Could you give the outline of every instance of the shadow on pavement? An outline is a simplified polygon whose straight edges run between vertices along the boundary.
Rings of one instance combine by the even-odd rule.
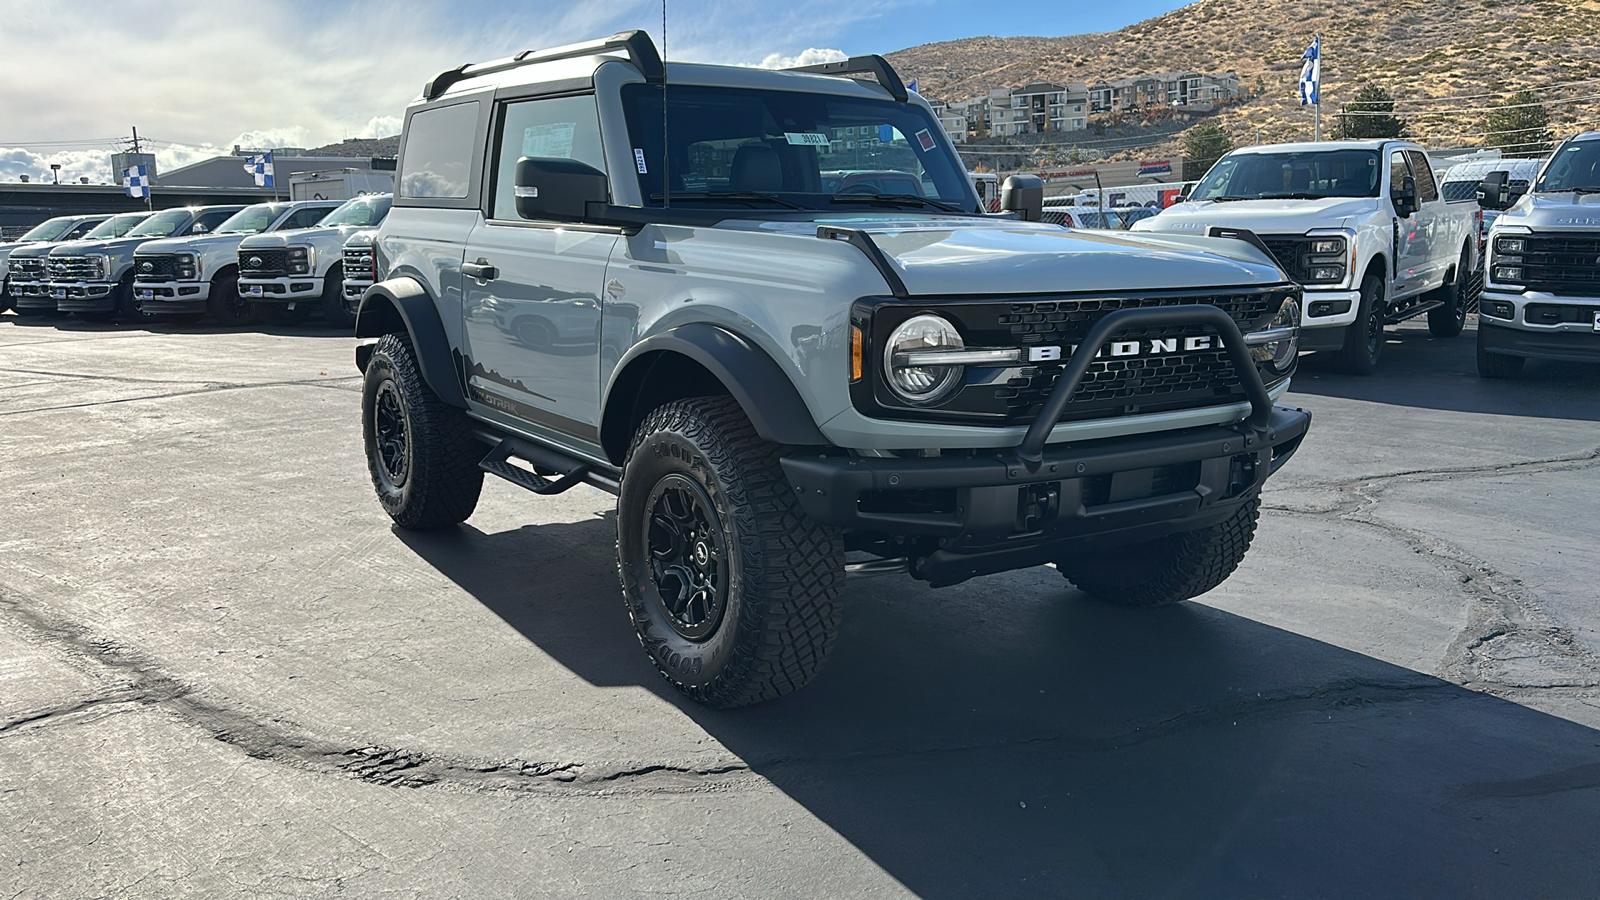
[[[1332,351],[1303,354],[1292,384],[1292,392],[1415,407],[1489,414],[1600,421],[1600,365],[1531,359],[1520,377],[1504,380],[1483,379],[1477,374],[1475,317],[1469,317],[1468,329],[1455,338],[1433,338],[1424,325],[1412,321],[1387,330],[1387,342],[1376,374],[1363,377],[1340,374],[1334,370]]]
[[[706,732],[922,897],[1571,897],[1600,895],[1600,732],[1199,603],[1144,613],[1112,609],[1083,600],[1050,568],[993,577],[938,591],[899,577],[850,582],[845,627],[830,665],[809,688],[775,703],[734,711],[705,710],[678,698],[656,677],[630,631],[618,593],[609,520],[483,533],[469,527],[436,534],[399,533],[410,548],[559,662],[596,685],[644,685],[683,708]]]

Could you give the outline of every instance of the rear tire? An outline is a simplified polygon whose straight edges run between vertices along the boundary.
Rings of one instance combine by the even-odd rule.
[[[778,463],[778,447],[760,438],[736,401],[728,397],[701,397],[675,401],[652,411],[636,431],[624,468],[617,514],[617,552],[624,600],[640,642],[662,676],[684,695],[709,706],[729,708],[770,700],[801,688],[820,670],[830,653],[841,624],[844,553],[841,532],[804,515]]]
[[[1069,560],[1057,560],[1057,568],[1073,584],[1096,600],[1124,607],[1159,607],[1185,601],[1217,587],[1233,573],[1251,544],[1259,516],[1259,498],[1252,498],[1225,521],[1211,526]]]
[[[223,326],[234,327],[255,324],[257,320],[251,301],[239,295],[238,278],[236,271],[219,277],[212,282],[207,301],[207,309],[212,318]]]
[[[487,449],[472,437],[471,424],[464,411],[443,402],[423,380],[410,341],[403,335],[389,334],[379,340],[365,370],[362,397],[363,437],[369,471],[381,506],[399,526],[411,530],[429,530],[457,525],[472,514],[480,495],[484,474],[478,465]]]
[[[1476,354],[1477,367],[1480,377],[1492,379],[1510,379],[1521,374],[1527,358],[1494,353],[1487,350],[1485,346],[1485,327],[1480,320],[1478,330]]]
[[[309,317],[313,308],[308,301],[298,301],[292,308],[286,303],[252,302],[254,314],[259,320],[270,326],[287,327],[302,325]]]
[[[1337,370],[1354,375],[1370,375],[1376,368],[1382,351],[1385,304],[1382,278],[1377,272],[1369,271],[1363,278],[1360,291],[1361,297],[1356,319],[1346,330],[1344,342],[1335,360]]]
[[[1470,252],[1464,248],[1455,275],[1454,282],[1441,288],[1441,299],[1445,305],[1429,310],[1428,315],[1429,332],[1436,337],[1456,337],[1463,331],[1471,299],[1472,274],[1469,270]]]
[[[355,322],[355,316],[347,307],[344,300],[342,264],[334,264],[325,277],[325,285],[320,302],[322,313],[328,325],[332,327],[347,330],[353,329]]]

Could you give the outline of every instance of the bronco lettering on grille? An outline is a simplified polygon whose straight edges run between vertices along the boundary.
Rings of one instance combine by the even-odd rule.
[[[1114,341],[1101,348],[1095,355],[1097,357],[1127,358],[1149,355],[1168,354],[1180,352],[1179,347],[1185,352],[1213,349],[1215,345],[1213,337],[1208,335],[1151,339],[1144,341]],[[1063,346],[1041,346],[1028,348],[1028,362],[1058,361],[1076,352],[1079,345]]]

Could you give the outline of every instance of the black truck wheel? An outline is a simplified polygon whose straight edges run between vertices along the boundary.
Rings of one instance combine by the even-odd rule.
[[[1343,345],[1336,358],[1336,367],[1347,374],[1368,375],[1375,371],[1383,347],[1385,310],[1383,285],[1381,275],[1370,270],[1362,280],[1360,292],[1361,297],[1356,319],[1346,330]]]
[[[483,472],[478,465],[487,449],[472,436],[470,422],[463,411],[444,403],[422,379],[411,344],[404,336],[392,334],[379,339],[364,374],[362,407],[364,444],[369,470],[380,504],[397,524],[412,531],[440,528],[461,523],[473,513],[482,488]]]
[[[257,322],[252,302],[239,294],[237,271],[231,271],[212,280],[207,300],[207,311],[221,325],[232,327],[248,325]]]
[[[1057,569],[1079,589],[1098,600],[1126,607],[1157,607],[1182,602],[1209,591],[1227,579],[1245,555],[1251,543],[1259,515],[1259,499],[1253,499],[1240,506],[1230,518],[1218,524],[1141,543],[1057,561]]]
[[[617,515],[619,572],[626,606],[642,645],[661,674],[683,694],[713,707],[735,707],[776,698],[802,687],[822,668],[838,635],[845,560],[841,533],[804,516],[778,463],[778,447],[760,439],[736,401],[727,397],[701,397],[673,402],[652,411],[636,431],[624,468]]]
[[[345,304],[343,293],[343,279],[342,264],[334,264],[326,275],[324,281],[324,290],[320,299],[320,306],[324,318],[330,327],[346,330],[353,329],[356,316]]]
[[[1454,282],[1441,288],[1438,298],[1444,305],[1428,310],[1428,326],[1431,334],[1436,337],[1456,337],[1463,331],[1471,299],[1472,274],[1469,270],[1470,254],[1464,247],[1455,275]]]
[[[1485,326],[1480,318],[1477,335],[1476,362],[1480,377],[1492,379],[1504,379],[1513,378],[1521,374],[1526,362],[1525,357],[1494,353],[1485,348],[1485,329],[1496,326]]]

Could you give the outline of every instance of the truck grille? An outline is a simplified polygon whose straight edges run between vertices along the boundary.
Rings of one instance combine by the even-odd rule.
[[[1522,255],[1523,283],[1527,289],[1567,295],[1593,296],[1600,285],[1600,235],[1576,233],[1536,233],[1523,236],[1526,249]]]
[[[98,259],[79,256],[65,256],[61,257],[50,257],[48,261],[49,280],[54,283],[59,282],[66,283],[82,281],[96,281],[105,277]]]
[[[1212,305],[1227,313],[1243,333],[1264,328],[1286,297],[1300,293],[1299,287],[1282,285],[1270,288],[1199,294],[1157,292],[1142,296],[1078,297],[1020,302],[957,301],[902,307],[891,312],[883,306],[873,317],[874,346],[881,348],[895,326],[920,311],[935,311],[955,322],[970,347],[1060,346],[1060,361],[1013,364],[1004,368],[969,368],[966,384],[950,400],[936,408],[914,409],[904,407],[884,387],[870,387],[871,396],[856,394],[872,414],[919,420],[1013,425],[1030,423],[1040,412],[1073,350],[1104,315],[1117,310],[1192,305]],[[1128,357],[1113,356],[1110,350],[1092,362],[1060,421],[1070,421],[1204,406],[1245,401],[1244,388],[1219,337],[1202,325],[1132,329],[1115,335],[1113,342],[1137,342],[1140,351]],[[1185,350],[1186,338],[1211,336],[1210,347]]]
[[[136,258],[134,269],[136,281],[145,282],[166,282],[176,280],[177,274],[177,260],[175,256],[167,255],[159,256],[140,256]]]
[[[260,249],[246,250],[240,249],[239,254],[239,263],[242,277],[252,278],[275,277],[287,274],[288,252],[283,249]]]
[[[1279,265],[1290,278],[1303,284],[1310,275],[1305,263],[1306,255],[1310,239],[1301,237],[1262,236],[1261,239]]]
[[[10,273],[12,280],[20,282],[37,282],[45,280],[46,274],[45,260],[41,258],[13,258],[8,260]]]
[[[345,282],[356,282],[371,283],[373,279],[373,254],[371,249],[367,248],[352,249],[343,250],[343,273]]]

